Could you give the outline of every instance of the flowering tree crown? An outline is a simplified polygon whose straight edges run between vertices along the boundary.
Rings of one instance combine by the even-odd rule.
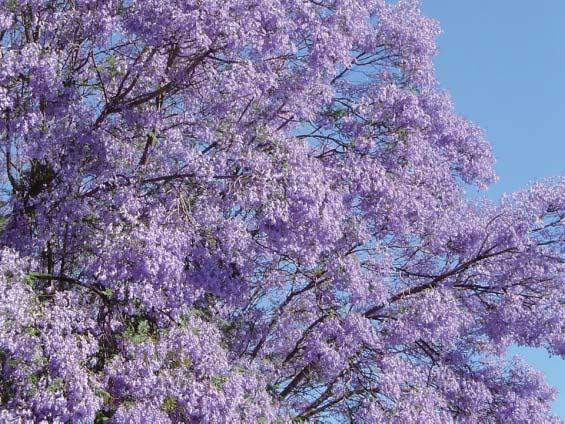
[[[550,407],[554,394],[540,374],[503,355],[510,344],[547,348],[551,354],[565,355],[564,241],[565,187],[563,179],[540,183],[495,203],[465,199],[465,186],[485,187],[494,180],[492,152],[480,128],[455,114],[449,96],[437,87],[432,62],[439,25],[420,14],[418,1],[350,0],[4,0],[0,2],[0,128],[1,210],[0,309],[1,421],[6,422],[241,422],[260,423],[296,421],[377,423],[552,422]]]

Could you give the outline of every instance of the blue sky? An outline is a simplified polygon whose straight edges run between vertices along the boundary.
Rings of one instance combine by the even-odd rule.
[[[437,74],[442,87],[450,91],[459,113],[482,126],[486,130],[497,160],[496,170],[500,180],[485,194],[494,199],[499,198],[502,193],[514,191],[543,178],[565,174],[565,136],[563,125],[565,121],[565,0],[559,0],[423,0],[424,13],[439,20],[444,31],[439,40],[440,53],[436,60]],[[530,363],[545,372],[548,381],[562,392],[554,405],[554,412],[565,419],[565,360],[550,358],[542,351],[530,349],[513,349],[511,354],[518,353]]]

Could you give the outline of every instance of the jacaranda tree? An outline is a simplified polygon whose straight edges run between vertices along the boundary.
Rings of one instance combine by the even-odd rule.
[[[559,423],[549,410],[555,394],[539,373],[505,355],[509,345],[540,347],[564,357],[565,179],[543,182],[496,202],[468,200],[464,190],[485,187],[494,180],[492,152],[480,128],[455,114],[448,95],[437,87],[432,63],[439,26],[421,15],[416,0],[5,0],[0,2],[0,85],[1,211],[0,308],[1,422],[218,423],[324,422],[387,423]]]

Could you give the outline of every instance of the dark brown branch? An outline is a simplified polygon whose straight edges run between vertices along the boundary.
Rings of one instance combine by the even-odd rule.
[[[452,276],[465,271],[476,263],[486,259],[506,253],[514,251],[516,248],[509,248],[493,253],[487,253],[493,249],[491,248],[485,253],[476,257],[473,259],[463,263],[450,271],[435,277],[431,282],[415,287],[410,287],[395,295],[390,298],[389,299],[386,304],[382,304],[374,307],[365,312],[364,316],[370,319],[374,318],[375,314],[387,305],[410,296],[436,287],[444,280]]]
[[[285,388],[279,395],[281,399],[283,399],[287,397],[297,386],[306,376],[310,370],[311,364],[308,364],[303,368]]]
[[[99,296],[105,301],[109,301],[108,296],[99,289],[91,285],[83,283],[76,279],[70,277],[64,276],[59,276],[48,274],[33,273],[31,278],[38,280],[51,282],[53,280],[59,281],[75,285],[78,285],[87,289],[93,292]]]
[[[269,334],[278,321],[278,320],[286,307],[291,302],[294,297],[301,294],[315,286],[318,281],[313,280],[306,286],[298,291],[294,291],[290,293],[282,304],[278,307],[273,316],[269,324],[267,329],[256,346],[253,350],[250,357],[252,361],[255,358],[266,341]]]
[[[316,326],[325,320],[329,315],[323,315],[316,320],[304,331],[299,339],[296,343],[293,349],[284,359],[283,364],[285,364],[297,354],[299,350],[301,345],[306,338]]]
[[[106,105],[95,122],[94,127],[98,126],[111,114],[122,110],[139,106],[158,97],[169,93],[175,89],[176,85],[173,81],[171,81],[157,89],[140,95],[134,98],[124,102],[121,102],[124,97],[131,91],[138,77],[135,77],[131,84],[126,89],[122,94],[118,90],[118,94],[108,103]],[[191,73],[211,54],[216,50],[214,48],[210,48],[196,57],[192,62],[184,71],[188,73]]]

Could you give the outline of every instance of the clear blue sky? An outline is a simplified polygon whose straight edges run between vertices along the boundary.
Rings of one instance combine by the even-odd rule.
[[[531,182],[550,176],[565,175],[565,77],[565,0],[423,0],[424,13],[439,20],[444,31],[439,40],[440,53],[436,60],[437,74],[442,86],[450,91],[459,113],[482,126],[486,130],[497,160],[496,170],[500,181],[487,192],[488,196],[495,199],[505,192],[515,191]],[[550,358],[543,351],[515,349],[511,353],[518,353],[534,366],[546,373],[548,382],[558,388],[561,393],[554,405],[554,412],[565,419],[565,360]]]

